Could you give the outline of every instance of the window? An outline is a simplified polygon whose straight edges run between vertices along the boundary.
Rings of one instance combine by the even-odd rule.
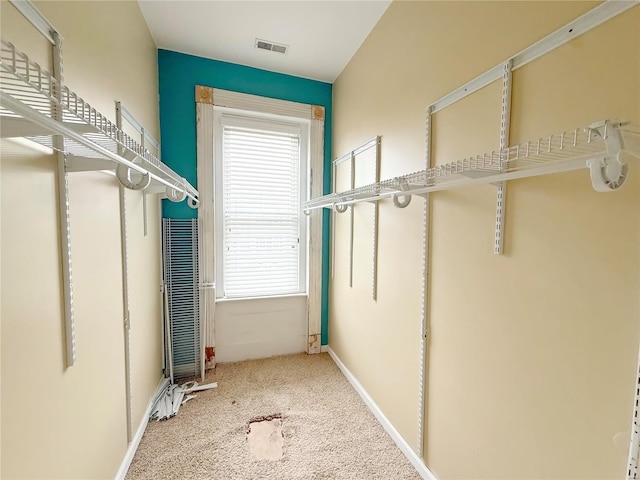
[[[218,288],[218,295],[225,298],[240,298],[294,294],[306,292],[306,219],[302,218],[301,202],[306,195],[306,189],[309,123],[303,121],[285,122],[274,119],[217,111],[215,120],[221,128],[216,128],[216,229],[218,238],[217,277],[222,288]]]

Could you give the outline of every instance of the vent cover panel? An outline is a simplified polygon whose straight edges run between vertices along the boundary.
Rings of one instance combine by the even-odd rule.
[[[163,219],[163,241],[164,281],[167,291],[167,295],[169,319],[171,357],[165,357],[173,359],[173,373],[176,378],[196,376],[200,374],[201,351],[200,332],[199,303],[198,250],[198,228],[197,219]]]
[[[288,45],[280,44],[264,40],[258,39],[256,37],[255,44],[255,48],[263,50],[270,51],[282,54],[286,54],[288,50],[289,46]]]

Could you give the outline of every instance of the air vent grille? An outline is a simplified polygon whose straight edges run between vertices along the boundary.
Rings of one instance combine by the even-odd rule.
[[[274,52],[282,54],[286,54],[288,50],[289,46],[288,45],[280,44],[264,40],[258,39],[256,38],[255,44],[255,48]]]

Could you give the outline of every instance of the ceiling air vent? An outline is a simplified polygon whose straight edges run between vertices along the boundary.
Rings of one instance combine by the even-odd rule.
[[[279,44],[259,39],[256,39],[255,44],[255,48],[270,51],[272,51],[277,53],[286,54],[288,50],[288,45]]]

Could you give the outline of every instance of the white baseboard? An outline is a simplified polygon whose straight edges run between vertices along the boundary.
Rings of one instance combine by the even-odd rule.
[[[329,352],[329,346],[327,345],[321,345],[321,353],[325,353]]]
[[[163,378],[157,388],[150,400],[147,408],[142,418],[139,426],[129,446],[118,471],[115,476],[115,480],[124,480],[147,426],[151,412],[154,406],[156,400],[159,396],[160,392],[164,390],[169,383],[169,378]]]
[[[424,480],[438,480],[435,476],[426,466],[422,460],[395,428],[377,405],[359,382],[341,361],[329,346],[322,346],[323,350],[326,347],[329,354],[333,360],[356,391],[360,395],[364,402],[394,441],[399,448]]]

